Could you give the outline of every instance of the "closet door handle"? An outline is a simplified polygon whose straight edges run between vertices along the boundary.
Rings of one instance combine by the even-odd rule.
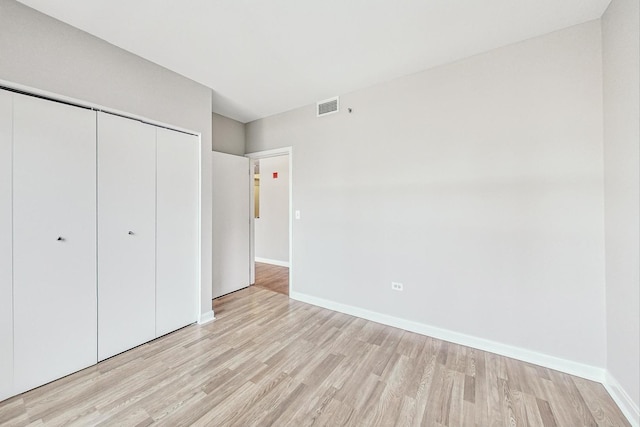
[[[134,232],[132,231],[128,231],[129,236],[130,235],[134,235]]]

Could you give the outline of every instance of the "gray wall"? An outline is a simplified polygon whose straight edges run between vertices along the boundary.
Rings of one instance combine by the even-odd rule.
[[[315,104],[247,124],[247,153],[287,146],[293,146],[293,209],[301,211],[301,220],[293,220],[293,290],[299,293],[552,356],[601,368],[605,367],[605,326],[601,35],[597,20],[342,96],[340,113],[316,119]],[[405,283],[403,293],[390,290],[392,281]]]
[[[210,89],[107,43],[99,39],[11,0],[0,0],[0,79],[86,101],[202,133],[202,284],[202,313],[211,310],[211,157],[211,93]]]
[[[640,333],[640,231],[639,227],[640,207],[640,84],[640,9],[638,0],[613,0],[602,19],[603,36],[604,92],[604,131],[606,262],[607,304],[607,367],[610,373],[621,385],[635,404],[636,408],[640,407],[640,345],[639,341]]]
[[[284,264],[289,264],[289,155],[260,159],[260,218],[255,219],[255,259],[275,261]],[[273,172],[278,172],[278,179],[273,178]]]
[[[214,151],[237,155],[245,155],[245,125],[237,121],[215,113],[212,113],[212,130],[213,134],[212,145]]]

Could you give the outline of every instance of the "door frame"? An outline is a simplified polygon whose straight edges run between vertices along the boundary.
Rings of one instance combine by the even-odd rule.
[[[293,232],[293,217],[292,213],[293,205],[293,151],[291,146],[268,150],[248,153],[244,156],[250,159],[253,166],[253,161],[273,157],[288,155],[289,179],[288,187],[289,197],[288,221],[289,255],[289,296],[292,292],[294,287],[294,279]],[[250,232],[250,281],[251,285],[255,284],[255,222],[254,189],[253,180],[251,180],[251,191],[250,207],[251,211]],[[253,169],[251,173],[253,176]]]

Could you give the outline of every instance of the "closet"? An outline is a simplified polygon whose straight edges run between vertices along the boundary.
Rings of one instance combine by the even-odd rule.
[[[160,127],[112,114],[3,90],[0,94],[0,400],[52,381],[196,321],[198,312],[199,272],[199,140],[197,136]]]
[[[13,98],[13,290],[14,322],[14,383],[18,391],[27,390],[96,363],[96,207],[96,172],[95,113],[90,110],[16,94]]]
[[[155,217],[156,179],[156,127],[140,122],[105,113],[98,113],[98,334],[98,359],[102,360],[155,338]]]
[[[0,90],[0,400],[10,396],[13,388],[13,314],[12,287],[12,170],[12,150],[13,98],[11,93]]]
[[[199,163],[200,149],[194,136],[157,127],[157,151],[156,250],[156,336],[160,336],[196,321],[195,315],[198,311],[199,280],[199,202],[200,198],[199,191],[200,174]]]
[[[197,258],[198,252],[199,148],[193,136],[110,114],[98,112],[98,360],[102,360],[196,321],[198,282]]]

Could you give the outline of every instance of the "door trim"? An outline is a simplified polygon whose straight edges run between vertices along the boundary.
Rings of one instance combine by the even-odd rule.
[[[289,247],[289,296],[294,289],[294,278],[293,233],[293,217],[292,213],[293,205],[293,150],[291,146],[268,150],[248,153],[244,155],[251,160],[256,160],[273,157],[288,155],[289,171],[289,181],[288,185],[289,197],[288,221]],[[251,262],[250,281],[252,285],[255,284],[255,220],[253,212],[254,208],[254,191],[253,180],[251,180],[251,198],[250,207],[251,211],[250,236],[250,256]]]

